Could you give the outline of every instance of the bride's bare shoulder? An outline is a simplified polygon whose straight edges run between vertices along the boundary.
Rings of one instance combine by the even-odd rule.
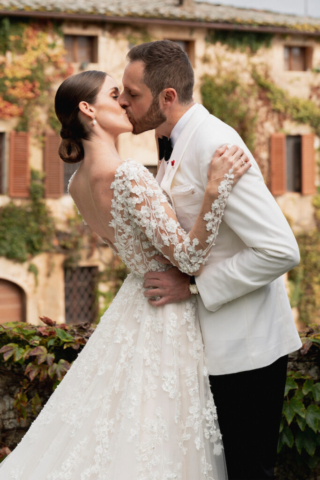
[[[116,173],[120,165],[116,165],[111,167],[110,165],[103,165],[99,168],[94,168],[90,173],[89,181],[92,191],[97,193],[106,192],[110,190],[111,185],[115,179]]]

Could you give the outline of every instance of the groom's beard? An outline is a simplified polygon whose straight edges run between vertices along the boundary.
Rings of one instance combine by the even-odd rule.
[[[133,126],[133,134],[137,135],[146,131],[152,130],[156,128],[167,120],[167,118],[160,108],[159,103],[159,98],[154,98],[147,112],[144,116],[139,119],[136,119],[128,115],[129,119]]]

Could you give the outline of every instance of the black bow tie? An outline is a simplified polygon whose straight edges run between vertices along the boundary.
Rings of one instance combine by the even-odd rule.
[[[161,160],[164,158],[166,162],[167,161],[170,159],[173,149],[171,139],[164,136],[162,138],[158,138],[159,150],[159,159]]]

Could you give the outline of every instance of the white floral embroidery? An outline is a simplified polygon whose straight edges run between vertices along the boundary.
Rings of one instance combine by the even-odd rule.
[[[117,171],[113,184],[112,225],[115,230],[116,247],[122,259],[132,271],[81,353],[19,445],[0,467],[0,480],[226,480],[222,440],[217,420],[217,413],[211,393],[204,358],[204,351],[194,297],[187,301],[158,308],[151,307],[144,295],[143,276],[146,271],[158,271],[165,268],[154,259],[165,246],[172,248],[174,256],[183,270],[191,274],[202,263],[207,253],[196,238],[191,240],[176,221],[170,217],[166,198],[145,168],[127,160]],[[216,236],[232,181],[231,174],[221,185],[220,196],[203,221],[209,236],[208,251]]]
[[[219,186],[219,196],[212,205],[211,211],[204,216],[206,231],[210,232],[205,240],[206,248],[202,248],[198,238],[190,238],[175,219],[169,216],[167,200],[152,175],[141,165],[129,160],[124,162],[117,170],[114,181],[111,186],[114,191],[114,196],[112,204],[112,213],[113,219],[110,224],[115,230],[115,246],[121,257],[129,268],[136,273],[142,275],[148,271],[156,269],[156,265],[149,265],[154,256],[158,253],[155,248],[170,260],[167,247],[172,251],[172,256],[178,264],[180,270],[190,274],[198,270],[205,260],[216,238],[229,195],[231,191],[234,177],[231,169]],[[141,242],[141,228],[145,234]],[[131,235],[133,230],[136,235]]]

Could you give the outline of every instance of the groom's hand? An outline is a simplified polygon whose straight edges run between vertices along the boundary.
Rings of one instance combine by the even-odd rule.
[[[190,281],[190,276],[179,271],[175,266],[165,272],[149,272],[144,275],[144,287],[147,289],[144,293],[145,297],[149,298],[148,303],[156,307],[161,306],[166,304],[175,303],[185,300],[191,297],[191,294],[189,289]],[[164,264],[169,264],[171,263],[162,257],[156,257],[157,260]],[[149,297],[162,297],[157,300],[155,300]]]

